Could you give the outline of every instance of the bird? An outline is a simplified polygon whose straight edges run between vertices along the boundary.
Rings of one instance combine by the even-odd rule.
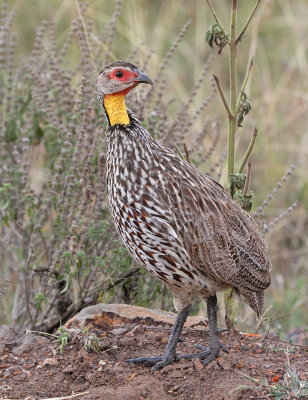
[[[259,318],[262,313],[264,298],[264,290],[269,287],[271,280],[270,275],[271,265],[268,254],[268,247],[253,218],[234,201],[227,190],[209,176],[203,173],[151,136],[125,104],[125,96],[134,88],[140,84],[153,84],[152,80],[132,63],[124,61],[116,61],[105,67],[97,78],[97,96],[107,118],[106,139],[107,145],[106,168],[106,179],[109,208],[117,231],[126,247],[136,262],[161,281],[170,289],[177,314],[164,354],[139,357],[126,360],[131,363],[150,365],[153,372],[181,359],[199,358],[205,366],[217,358],[220,351],[229,352],[220,340],[220,331],[217,324],[217,292],[230,288],[240,296],[256,313]],[[201,352],[181,355],[176,352],[181,332],[188,315],[195,295],[207,303],[209,334],[209,346],[196,345]]]

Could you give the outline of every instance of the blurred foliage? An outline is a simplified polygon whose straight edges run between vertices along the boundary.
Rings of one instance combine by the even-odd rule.
[[[141,88],[129,98],[129,103],[151,133],[171,146],[175,142],[184,155],[183,143],[187,143],[191,158],[200,169],[225,183],[226,173],[223,155],[226,149],[227,125],[220,99],[212,96],[204,108],[199,108],[213,90],[209,79],[212,70],[220,76],[224,87],[228,86],[228,65],[224,54],[214,56],[211,67],[205,68],[210,51],[205,42],[205,32],[213,22],[203,1],[149,0],[124,2],[119,13],[115,13],[116,2],[94,0],[88,5],[71,0],[54,0],[51,8],[49,2],[29,0],[7,2],[8,14],[2,21],[0,48],[0,110],[1,157],[0,196],[1,230],[0,253],[1,273],[11,281],[1,301],[4,311],[0,316],[1,323],[13,323],[19,330],[29,327],[48,330],[61,319],[69,309],[72,313],[81,307],[99,300],[128,302],[153,307],[172,308],[172,301],[165,288],[147,274],[139,270],[118,241],[109,218],[104,183],[104,118],[95,99],[95,78],[106,62],[118,59],[129,59],[144,68],[155,81],[155,90],[151,95]],[[292,328],[308,325],[308,297],[304,282],[307,271],[307,169],[308,53],[307,30],[308,6],[306,0],[265,0],[241,43],[243,54],[255,55],[254,69],[246,90],[247,96],[253,98],[252,108],[237,139],[236,159],[240,162],[255,126],[260,130],[252,157],[253,211],[257,209],[293,163],[299,165],[266,208],[266,217],[260,219],[261,228],[277,217],[278,219],[267,234],[273,265],[273,284],[266,294],[266,306],[272,304],[273,315],[291,314],[278,323],[285,334]],[[230,1],[212,1],[226,27],[228,23]],[[250,311],[241,304],[240,323],[247,329],[253,329],[254,320]],[[255,1],[247,0],[239,5],[239,21],[245,21]],[[172,57],[167,55],[188,18],[193,21],[172,52]],[[286,219],[278,218],[298,199],[299,205]],[[246,60],[239,55],[240,75],[245,76]],[[202,75],[205,70],[199,88],[194,87]],[[15,14],[10,21],[10,12],[15,8]]]

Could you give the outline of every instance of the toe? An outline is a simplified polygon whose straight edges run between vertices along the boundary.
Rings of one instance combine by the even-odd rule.
[[[155,364],[165,359],[162,357],[139,357],[141,358],[136,358],[125,360],[127,362],[137,364],[142,364],[140,363],[149,364]]]
[[[198,343],[197,342],[194,346],[199,349],[203,351],[203,352],[208,351],[210,351],[208,348]]]

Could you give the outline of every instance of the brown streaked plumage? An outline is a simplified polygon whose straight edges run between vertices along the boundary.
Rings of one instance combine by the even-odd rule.
[[[98,77],[98,90],[99,98],[105,110],[109,124],[107,131],[107,182],[109,206],[117,230],[125,245],[136,260],[151,273],[166,284],[174,295],[174,302],[178,315],[164,355],[159,357],[144,357],[127,361],[137,363],[154,363],[153,371],[181,358],[191,359],[198,356],[206,365],[218,355],[220,349],[227,351],[219,340],[217,324],[217,305],[216,292],[228,288],[233,288],[249,305],[260,316],[263,307],[264,291],[270,284],[270,262],[267,255],[267,246],[252,218],[235,203],[225,189],[212,179],[181,159],[172,151],[151,137],[134,116],[125,107],[124,96],[139,83],[151,83],[150,79],[133,65],[126,62],[116,62],[106,67]],[[208,310],[210,345],[209,349],[200,346],[203,352],[181,356],[176,355],[176,346],[184,323],[188,315],[192,299],[196,293],[207,302]]]

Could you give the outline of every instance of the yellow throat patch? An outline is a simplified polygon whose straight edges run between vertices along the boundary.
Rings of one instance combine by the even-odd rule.
[[[125,95],[123,94],[115,94],[113,95],[106,95],[104,98],[104,106],[108,115],[111,127],[112,126],[116,124],[127,125],[130,123],[130,122],[126,108],[125,103]]]

